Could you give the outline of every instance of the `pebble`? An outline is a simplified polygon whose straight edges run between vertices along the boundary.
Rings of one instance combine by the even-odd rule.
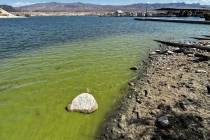
[[[203,70],[196,70],[196,73],[207,73],[207,71]]]
[[[180,101],[179,104],[180,108],[184,111],[188,110],[187,109],[184,103]]]
[[[163,116],[159,118],[158,117],[157,123],[158,121],[158,125],[162,126],[160,127],[165,127],[169,126],[170,122],[169,124],[169,120],[167,116]]]
[[[150,55],[156,55],[158,53],[154,52],[151,52]]]
[[[136,98],[136,102],[140,104],[142,103],[142,102],[140,98]]]
[[[157,50],[154,52],[159,53],[161,52],[161,50]]]
[[[178,53],[184,52],[183,51],[183,49],[177,48],[176,47],[173,51],[173,52]]]
[[[146,90],[144,90],[144,94],[146,98],[148,95],[148,91]]]
[[[122,129],[126,127],[126,116],[124,115],[122,115],[120,119],[120,121],[118,125],[120,129],[121,128]]]
[[[166,52],[170,55],[174,54],[175,53],[169,50]]]
[[[136,85],[132,82],[128,82],[128,85],[130,86],[134,86]]]
[[[191,54],[187,54],[188,57],[193,57],[195,55]]]
[[[210,84],[208,84],[207,87],[208,94],[210,95]]]

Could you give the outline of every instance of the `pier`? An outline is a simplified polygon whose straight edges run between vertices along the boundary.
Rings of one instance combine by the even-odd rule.
[[[196,24],[205,24],[210,25],[210,21],[203,21],[189,20],[174,19],[167,19],[153,18],[135,18],[135,20],[142,21],[147,21],[162,22],[168,22],[177,23],[181,23]]]

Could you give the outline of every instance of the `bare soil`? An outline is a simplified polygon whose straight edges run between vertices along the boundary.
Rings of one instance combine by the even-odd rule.
[[[102,140],[176,140],[210,140],[210,61],[200,61],[193,55],[196,53],[204,54],[210,56],[210,52],[207,52],[194,49],[184,49],[184,51],[177,53],[178,48],[174,48],[163,45],[157,53],[152,52],[147,61],[145,61],[137,66],[140,69],[136,71],[137,73],[135,78],[128,83],[128,88],[126,97],[123,98],[120,104],[112,114],[107,119],[102,127],[102,130],[97,139]],[[204,45],[208,45],[208,41],[202,44]],[[166,53],[159,53],[164,52]]]

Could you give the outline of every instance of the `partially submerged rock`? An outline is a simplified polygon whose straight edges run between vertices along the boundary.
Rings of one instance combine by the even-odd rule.
[[[154,52],[152,52],[148,55],[156,55],[158,53]]]
[[[137,66],[133,66],[135,67],[131,67],[130,70],[135,70],[133,71],[138,70],[138,67]]]
[[[87,113],[91,113],[97,110],[98,109],[98,105],[95,99],[91,94],[87,93],[83,93],[77,96],[77,97],[73,99],[71,103],[67,106],[67,110],[70,111],[76,112]]]
[[[161,52],[161,50],[157,50],[154,52],[159,53]]]

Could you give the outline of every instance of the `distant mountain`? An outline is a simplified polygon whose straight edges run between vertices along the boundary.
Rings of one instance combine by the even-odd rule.
[[[112,12],[117,10],[130,11],[142,11],[146,9],[146,8],[150,9],[167,8],[196,8],[207,7],[197,3],[195,4],[176,3],[170,3],[162,4],[158,3],[150,4],[138,3],[140,4],[122,5],[98,5],[94,4],[78,3],[59,3],[53,2],[49,3],[40,3],[24,6],[15,8],[22,11],[45,12]]]
[[[17,10],[17,9],[11,6],[7,5],[0,5],[0,8],[5,10],[9,12],[16,12]]]

